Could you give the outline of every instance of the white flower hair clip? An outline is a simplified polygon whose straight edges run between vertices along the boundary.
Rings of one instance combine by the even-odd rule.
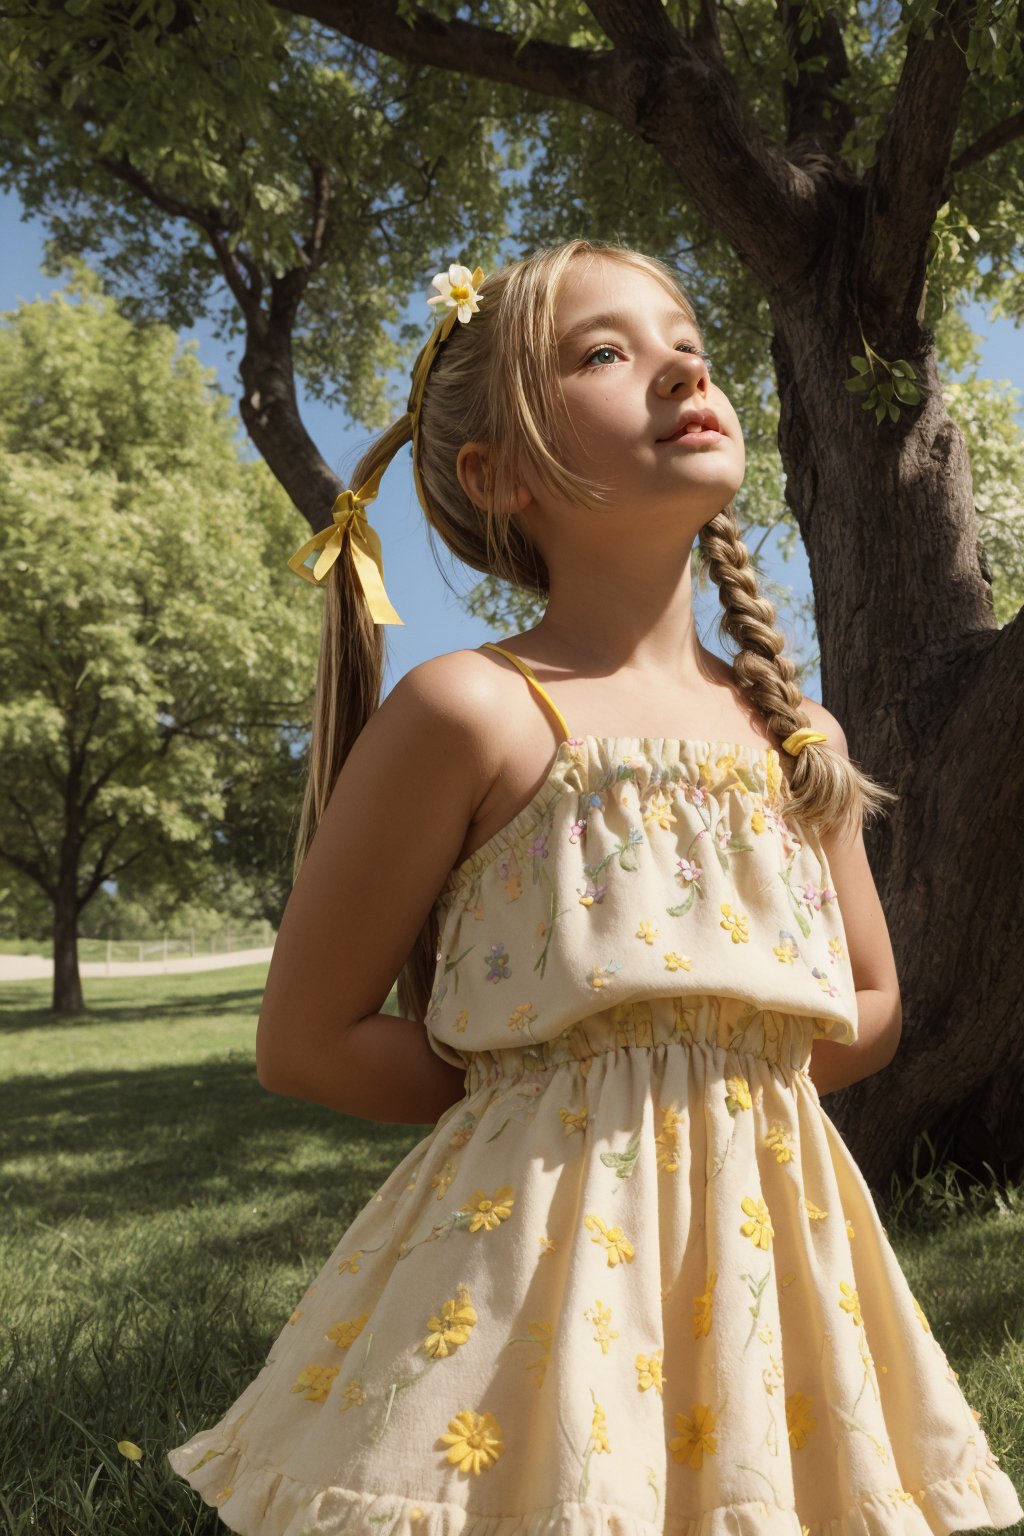
[[[438,290],[437,294],[428,298],[428,304],[435,306],[444,306],[450,310],[455,310],[460,323],[468,323],[472,315],[478,311],[481,301],[478,292],[484,278],[483,270],[478,266],[473,272],[459,264],[451,264],[446,272],[438,273],[432,280],[432,286]]]

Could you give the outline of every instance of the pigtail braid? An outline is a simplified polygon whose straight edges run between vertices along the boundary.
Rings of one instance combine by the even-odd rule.
[[[699,531],[701,586],[710,578],[718,585],[722,609],[718,622],[719,637],[729,636],[738,649],[732,663],[740,687],[765,722],[775,742],[785,772],[787,815],[814,823],[820,831],[835,827],[842,838],[855,834],[866,817],[874,817],[899,796],[868,776],[826,743],[807,743],[795,757],[782,750],[780,745],[793,731],[813,724],[801,706],[803,696],[792,660],[784,654],[785,637],[775,626],[776,608],[761,592],[731,502]]]

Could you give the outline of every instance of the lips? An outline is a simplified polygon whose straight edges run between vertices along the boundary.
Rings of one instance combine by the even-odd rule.
[[[657,439],[659,442],[671,440],[686,432],[691,422],[697,425],[703,430],[710,430],[721,432],[717,416],[711,409],[689,409],[683,413],[673,430],[665,437]]]

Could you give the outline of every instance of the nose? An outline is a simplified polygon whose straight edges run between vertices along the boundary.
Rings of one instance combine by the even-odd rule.
[[[706,394],[710,385],[710,374],[704,359],[699,352],[674,350],[658,376],[656,386],[659,396],[667,398],[696,391]]]

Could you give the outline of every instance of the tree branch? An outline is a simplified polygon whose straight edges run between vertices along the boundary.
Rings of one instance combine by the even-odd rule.
[[[529,39],[456,19],[444,20],[420,6],[412,7],[411,24],[397,14],[397,0],[380,0],[370,7],[357,0],[270,0],[279,9],[311,18],[346,37],[397,59],[487,79],[555,99],[579,103],[615,119],[657,149],[714,227],[726,238],[769,291],[798,283],[829,231],[829,209],[819,196],[817,181],[781,156],[753,119],[723,61],[712,0],[705,0],[697,47],[671,24],[658,0],[587,0],[594,16],[615,46],[611,49],[583,49]]]
[[[988,156],[1024,134],[1024,108],[1020,112],[987,130],[952,161],[950,169],[954,175],[984,159]]]
[[[937,210],[948,198],[951,178],[950,153],[968,75],[965,50],[970,0],[948,0],[946,12],[937,19],[932,42],[920,33],[909,34],[902,70],[875,162],[866,176],[867,194],[863,218],[864,244],[854,283],[876,312],[889,311],[890,323],[916,318],[925,276],[927,243]]]

